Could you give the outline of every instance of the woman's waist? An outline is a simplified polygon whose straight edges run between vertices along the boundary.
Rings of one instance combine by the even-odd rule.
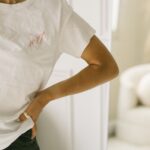
[[[3,108],[3,112],[0,108],[0,123],[4,123],[8,122],[17,121],[18,119],[22,112],[23,113],[24,112],[27,107],[28,107],[29,103],[26,104],[22,107],[21,108],[16,110],[13,109],[5,110],[5,112]]]
[[[27,119],[26,120],[22,122],[14,120],[12,120],[5,122],[6,121],[2,122],[1,120],[0,125],[0,139],[5,137],[8,139],[9,136],[11,139],[11,136],[17,135],[17,136],[32,128],[34,125],[34,123],[32,119],[33,118],[29,118]]]

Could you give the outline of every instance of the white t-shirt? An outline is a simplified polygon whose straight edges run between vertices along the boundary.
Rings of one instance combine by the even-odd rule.
[[[65,0],[26,0],[16,4],[12,4],[0,3],[0,85],[1,83],[0,90],[0,149],[6,148],[22,134],[28,130],[33,127],[34,123],[31,118],[28,119],[23,122],[18,122],[17,120],[22,112],[23,113],[30,103],[36,92],[44,88],[52,72],[54,66],[57,60],[62,53],[67,53],[79,59],[83,51],[88,44],[91,37],[96,33],[95,29],[88,24],[84,19],[79,16]]]

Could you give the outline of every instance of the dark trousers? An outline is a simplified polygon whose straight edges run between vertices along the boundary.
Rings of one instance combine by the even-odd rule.
[[[17,138],[10,146],[3,150],[40,150],[40,148],[37,142],[36,137],[32,139],[31,140],[32,133],[32,129],[30,129],[24,133]]]

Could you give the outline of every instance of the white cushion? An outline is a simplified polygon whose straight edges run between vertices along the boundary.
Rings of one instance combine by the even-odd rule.
[[[136,125],[138,126],[136,126],[133,124],[123,122],[119,121],[117,124],[117,130],[116,134],[117,138],[118,138],[127,142],[130,143],[142,146],[146,145],[150,145],[150,129],[145,128],[141,126]]]
[[[119,116],[118,117],[117,125],[116,130],[116,136],[121,139],[131,143],[142,145],[150,145],[150,109],[149,107],[145,107],[141,106],[130,110],[123,114]]]
[[[119,119],[126,122],[129,122],[136,125],[137,124],[139,124],[143,126],[147,126],[150,127],[150,109],[149,107],[145,107],[143,104],[142,106],[138,106],[134,108],[130,109],[127,111],[125,112],[127,113],[122,113],[119,115],[118,116]]]
[[[136,88],[137,94],[137,95],[139,99],[144,105],[149,106],[150,106],[150,73],[147,73],[147,74],[143,76],[141,80],[140,80],[138,85],[137,86],[137,90]]]

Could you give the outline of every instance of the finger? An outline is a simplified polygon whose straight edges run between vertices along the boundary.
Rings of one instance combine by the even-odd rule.
[[[36,124],[35,124],[32,129],[32,140],[36,135]]]

